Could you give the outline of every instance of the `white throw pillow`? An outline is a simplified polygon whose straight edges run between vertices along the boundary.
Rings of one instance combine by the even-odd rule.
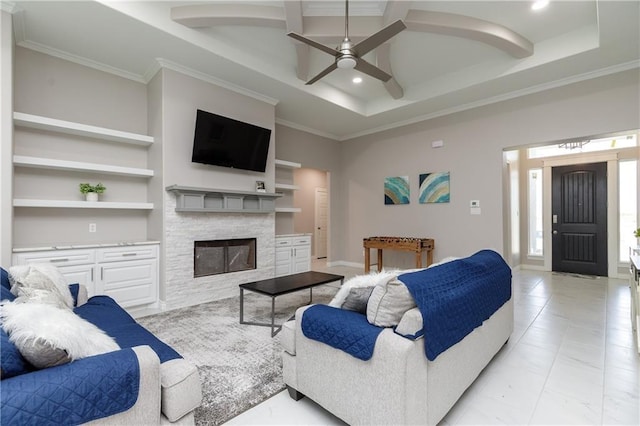
[[[30,293],[21,291],[25,288],[49,291],[59,298],[63,304],[70,309],[73,308],[74,301],[65,278],[55,266],[49,263],[34,264],[13,266],[9,268],[9,278],[11,285],[11,292],[18,297],[22,296],[30,300]]]
[[[51,305],[38,303],[18,303],[5,301],[0,306],[0,318],[2,322],[2,326],[9,336],[10,341],[14,343],[25,359],[38,368],[44,368],[87,357],[113,351],[120,349],[115,340],[100,329],[77,315],[71,310],[57,308]]]
[[[407,287],[397,278],[386,283],[377,285],[372,292],[367,305],[367,319],[369,323],[381,327],[392,327],[398,325],[403,315],[409,310],[417,306]]]
[[[350,292],[351,288],[356,288],[373,287],[379,284],[388,282],[399,274],[399,271],[395,270],[384,271],[384,270],[380,272],[376,272],[365,275],[357,275],[345,281],[330,303],[329,306],[341,308]]]

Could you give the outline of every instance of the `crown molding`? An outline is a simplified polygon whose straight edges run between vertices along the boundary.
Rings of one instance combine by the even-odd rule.
[[[169,69],[189,76],[224,88],[231,91],[247,96],[274,106],[278,104],[279,100],[245,88],[221,79],[211,76],[207,74],[187,67],[169,60],[161,58],[156,58],[159,67],[153,67],[144,75],[146,76],[150,75],[152,77],[161,68]]]
[[[456,113],[513,99],[572,84],[626,71],[640,67],[640,60],[632,61],[565,78],[533,86],[492,97],[450,108],[445,109],[411,119],[405,120],[355,133],[343,136],[338,138],[339,141],[344,141],[385,131],[449,115]]]
[[[292,122],[278,118],[276,118],[275,121],[276,124],[302,131],[322,137],[337,141],[341,140],[339,136],[325,132],[312,128]]]
[[[81,65],[131,80],[146,84],[146,82],[142,76],[86,58],[53,48],[49,46],[28,40],[21,41],[16,41],[16,45],[45,54],[65,60]]]

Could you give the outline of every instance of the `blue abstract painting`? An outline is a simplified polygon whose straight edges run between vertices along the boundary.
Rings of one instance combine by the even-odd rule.
[[[419,179],[419,201],[421,204],[432,203],[450,203],[450,176],[449,172],[440,172],[438,173],[430,173],[420,174]]]
[[[386,205],[409,204],[410,200],[409,177],[407,176],[401,176],[399,177],[386,177],[384,183],[384,201]]]

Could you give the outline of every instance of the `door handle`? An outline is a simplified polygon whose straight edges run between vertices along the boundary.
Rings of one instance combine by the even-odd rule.
[[[553,233],[555,235],[559,232],[557,230],[553,230],[552,234]]]

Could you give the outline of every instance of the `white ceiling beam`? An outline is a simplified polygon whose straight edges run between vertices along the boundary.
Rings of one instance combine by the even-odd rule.
[[[200,4],[196,5],[175,6],[171,8],[171,19],[176,22],[191,28],[197,28],[210,27],[220,25],[233,25],[260,26],[281,28],[285,28],[285,13],[283,8],[279,7],[244,4]]]
[[[376,49],[376,53],[377,65],[378,67],[392,76],[393,77],[383,84],[388,93],[392,96],[393,99],[401,99],[404,95],[404,91],[393,75],[390,59],[390,43],[384,43]]]
[[[286,29],[287,33],[292,32],[302,34],[304,30],[303,24],[302,3],[300,0],[295,1],[284,1],[284,12],[286,23]],[[296,74],[297,78],[305,82],[308,78],[310,62],[310,46],[301,42],[293,40],[295,46],[297,66],[296,67]]]
[[[297,78],[303,81],[307,81],[309,76],[310,56],[310,46],[300,42],[295,41],[296,55],[297,59],[296,74]]]
[[[517,58],[525,58],[531,56],[534,51],[534,46],[530,41],[517,33],[501,25],[475,18],[456,14],[415,10],[410,10],[405,21],[408,30],[426,32],[454,36],[477,41],[496,47]]]
[[[286,22],[286,28],[287,32],[295,32],[299,34],[302,34],[304,30],[303,28],[303,24],[302,5],[300,0],[295,1],[284,1],[284,14]]]
[[[404,21],[410,9],[411,3],[410,1],[392,0],[388,0],[384,13],[383,18],[383,26],[387,25],[398,20],[399,19]]]

